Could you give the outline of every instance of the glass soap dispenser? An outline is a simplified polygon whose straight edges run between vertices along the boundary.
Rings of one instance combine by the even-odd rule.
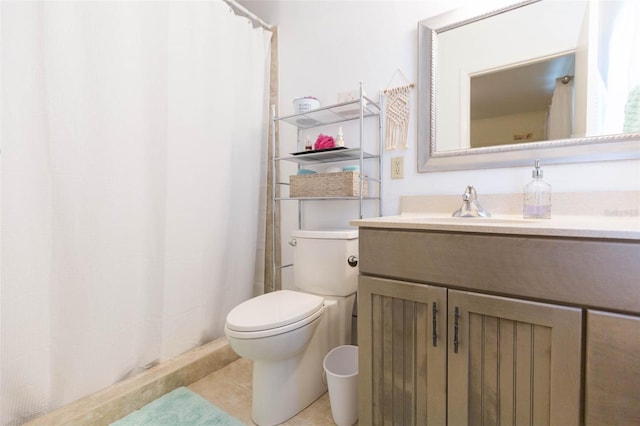
[[[543,180],[543,172],[540,166],[540,160],[535,160],[535,168],[532,172],[533,180],[524,186],[524,199],[523,218],[540,218],[547,219],[551,217],[551,185]]]

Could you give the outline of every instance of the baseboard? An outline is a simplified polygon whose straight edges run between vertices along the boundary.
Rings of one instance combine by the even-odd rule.
[[[146,371],[79,400],[73,402],[59,409],[38,418],[26,424],[26,426],[40,426],[63,425],[67,426],[98,425],[107,425],[138,409],[168,392],[181,386],[186,386],[220,369],[239,358],[228,344],[226,337],[222,337],[209,343],[187,352],[175,358],[162,363]]]

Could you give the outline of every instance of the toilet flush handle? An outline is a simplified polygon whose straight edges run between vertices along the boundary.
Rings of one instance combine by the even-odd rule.
[[[297,246],[297,240],[295,239],[291,239],[288,243],[290,246],[295,247]]]
[[[358,264],[358,259],[356,256],[350,255],[347,260],[348,264],[352,267],[356,267]]]

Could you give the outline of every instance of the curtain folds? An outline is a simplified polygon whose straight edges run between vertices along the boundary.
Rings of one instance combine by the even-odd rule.
[[[573,77],[568,77],[569,81],[563,82],[563,78],[556,79],[556,83],[548,113],[547,140],[565,139],[572,137],[573,129]]]
[[[3,2],[1,15],[2,81],[2,130],[0,332],[0,425],[17,425],[222,335],[227,312],[262,287],[262,247],[257,255],[266,202],[260,187],[266,176],[270,32],[253,28],[246,20],[235,16],[223,1],[204,2]]]

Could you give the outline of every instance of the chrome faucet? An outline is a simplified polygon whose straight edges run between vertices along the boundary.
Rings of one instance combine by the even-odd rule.
[[[491,217],[491,214],[483,208],[479,203],[477,199],[477,193],[473,185],[468,185],[462,197],[463,201],[462,206],[451,215],[454,217],[482,217],[486,218]]]

